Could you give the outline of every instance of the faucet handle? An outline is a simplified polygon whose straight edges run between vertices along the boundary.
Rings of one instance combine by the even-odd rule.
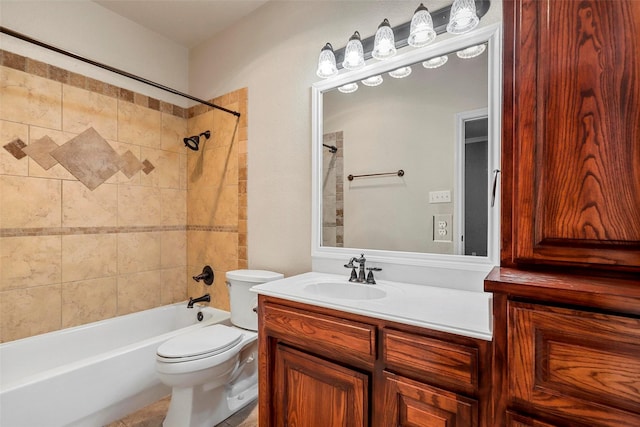
[[[383,268],[375,267],[367,267],[366,269],[370,272],[367,274],[366,283],[371,284],[376,284],[376,282],[373,273],[375,271],[381,271],[382,269]]]

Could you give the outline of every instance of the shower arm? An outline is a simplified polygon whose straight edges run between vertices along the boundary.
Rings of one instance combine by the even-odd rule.
[[[157,88],[162,90],[191,100],[225,112],[240,118],[240,113],[217,105],[171,88],[124,71],[96,61],[83,57],[40,41],[2,26],[0,26],[0,32],[19,39],[56,52],[89,64],[112,72],[137,81]]]

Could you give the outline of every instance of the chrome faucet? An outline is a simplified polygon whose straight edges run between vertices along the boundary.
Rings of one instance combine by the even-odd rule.
[[[206,294],[200,297],[193,299],[195,298],[190,298],[188,303],[187,308],[193,308],[193,306],[195,303],[202,302],[210,302],[211,298],[210,299],[210,294]]]

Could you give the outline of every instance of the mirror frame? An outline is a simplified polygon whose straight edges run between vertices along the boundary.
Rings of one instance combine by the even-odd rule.
[[[488,191],[488,249],[486,257],[462,255],[393,251],[363,248],[334,247],[322,246],[322,180],[320,176],[322,171],[323,111],[323,93],[348,83],[361,80],[370,76],[385,73],[406,65],[418,63],[432,57],[450,53],[475,44],[488,42],[488,112],[489,116],[488,129],[489,140],[493,142],[488,145],[488,177],[487,188],[491,189],[494,168],[500,170],[501,112],[502,76],[501,69],[502,47],[501,24],[490,24],[466,34],[450,37],[419,49],[411,49],[385,61],[376,61],[359,70],[341,73],[334,77],[312,84],[312,221],[311,252],[312,258],[347,260],[355,254],[364,253],[369,261],[404,265],[449,268],[468,270],[487,270],[488,266],[499,265],[500,198],[498,189],[493,207],[491,205],[491,191]]]

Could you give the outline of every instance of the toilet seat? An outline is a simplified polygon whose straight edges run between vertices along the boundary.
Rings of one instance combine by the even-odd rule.
[[[157,350],[157,360],[166,363],[175,363],[186,362],[211,357],[225,352],[239,344],[243,337],[242,332],[235,328],[219,324],[202,328],[195,331],[174,337],[160,345]]]

